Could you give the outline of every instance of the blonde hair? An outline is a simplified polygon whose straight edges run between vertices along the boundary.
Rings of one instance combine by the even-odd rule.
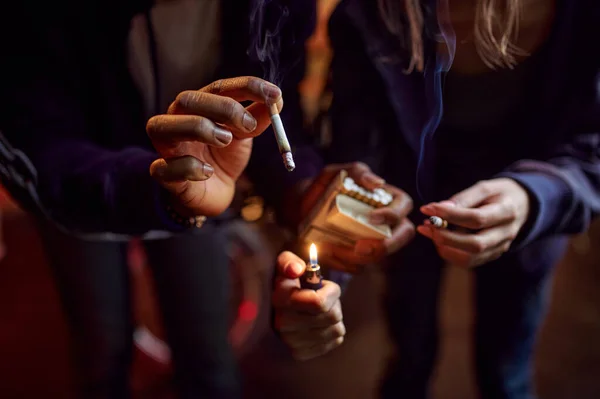
[[[516,65],[518,56],[526,55],[526,53],[513,44],[518,35],[520,15],[521,0],[477,0],[476,15],[473,30],[474,45],[480,57],[485,64],[492,69],[503,68],[512,68]],[[422,72],[424,65],[423,33],[424,25],[423,11],[419,0],[378,0],[379,11],[387,29],[393,34],[401,39],[411,54],[408,73],[415,69]]]

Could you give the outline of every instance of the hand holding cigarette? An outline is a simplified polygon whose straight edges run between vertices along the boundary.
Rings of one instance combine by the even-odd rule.
[[[239,77],[217,81],[199,90],[185,91],[179,94],[170,106],[166,114],[154,116],[147,122],[147,133],[159,155],[158,159],[151,164],[150,173],[172,196],[172,207],[183,216],[213,216],[222,213],[231,203],[235,188],[235,183],[247,165],[252,150],[252,138],[261,134],[270,124],[273,110],[281,111],[283,102],[281,90],[275,85],[255,77]],[[253,101],[248,107],[242,106],[241,101]]]
[[[441,257],[454,265],[465,267],[475,267],[497,259],[508,250],[525,223],[529,215],[529,196],[526,190],[514,180],[505,178],[480,182],[455,195],[449,200],[426,205],[421,208],[421,212],[429,217],[426,223],[417,227],[417,231],[434,242]],[[449,230],[442,226],[455,225],[457,230]],[[432,218],[441,225],[432,222]]]
[[[294,357],[299,360],[308,360],[322,355],[338,347],[343,343],[346,330],[344,325],[340,298],[342,289],[336,284],[329,281],[322,281],[323,287],[317,290],[300,288],[300,278],[305,272],[306,264],[302,259],[290,252],[284,252],[278,256],[277,267],[277,278],[272,298],[272,303],[275,310],[275,328],[280,334],[282,339],[291,350]]]

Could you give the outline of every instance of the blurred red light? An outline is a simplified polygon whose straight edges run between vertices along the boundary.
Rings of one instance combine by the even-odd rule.
[[[253,321],[257,316],[258,311],[257,306],[254,302],[247,300],[240,304],[238,311],[239,318],[244,321],[249,322]]]

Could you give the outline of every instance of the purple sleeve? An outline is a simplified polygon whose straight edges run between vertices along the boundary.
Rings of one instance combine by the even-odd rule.
[[[551,235],[572,234],[581,233],[587,229],[592,219],[600,213],[600,133],[576,134],[568,142],[558,146],[555,156],[544,162],[537,160],[525,160],[515,163],[499,176],[512,178],[526,188],[530,195],[532,205],[529,219],[519,237],[517,243],[517,248],[539,238]],[[596,102],[589,117],[581,119],[591,131],[600,131],[600,125],[598,119],[600,115],[600,104]]]
[[[39,31],[5,44],[5,70],[0,78],[2,88],[0,92],[1,122],[3,133],[14,149],[19,150],[29,159],[37,174],[34,195],[39,199],[38,204],[53,221],[71,230],[82,232],[109,232],[121,234],[141,234],[151,230],[177,231],[182,228],[170,220],[163,206],[161,187],[149,176],[149,164],[158,157],[152,150],[136,147],[111,149],[98,144],[96,137],[108,137],[109,133],[101,125],[102,111],[93,108],[93,96],[80,69],[80,56],[74,52],[60,23],[47,22],[51,25],[39,25]],[[91,114],[101,118],[89,118]],[[138,134],[144,136],[142,129]]]

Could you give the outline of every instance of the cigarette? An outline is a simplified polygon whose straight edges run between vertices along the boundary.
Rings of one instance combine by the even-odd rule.
[[[291,172],[295,169],[295,165],[292,154],[290,145],[286,135],[284,127],[278,110],[276,104],[274,104],[269,107],[273,129],[279,150],[279,151],[282,156],[284,164],[287,170]]]
[[[448,226],[448,222],[445,220],[437,216],[432,216],[429,218],[429,222],[434,226],[438,228],[446,229]]]

